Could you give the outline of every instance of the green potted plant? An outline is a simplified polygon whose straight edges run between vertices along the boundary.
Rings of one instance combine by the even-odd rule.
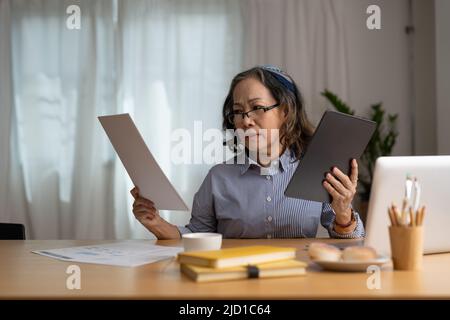
[[[386,112],[382,107],[382,102],[371,105],[371,113],[368,118],[376,122],[376,129],[373,136],[360,159],[359,178],[359,188],[358,192],[361,202],[360,211],[366,211],[368,202],[370,195],[374,168],[376,159],[381,156],[390,156],[398,135],[396,128],[398,114],[386,114]],[[353,115],[356,113],[352,109],[335,94],[326,89],[321,94],[328,100],[337,111],[348,114]],[[366,212],[361,212],[364,216],[364,221]]]

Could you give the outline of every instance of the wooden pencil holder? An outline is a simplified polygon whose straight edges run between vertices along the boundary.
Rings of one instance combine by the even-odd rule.
[[[423,226],[390,226],[389,231],[391,251],[391,254],[395,270],[405,270],[414,271],[421,270],[423,257]]]

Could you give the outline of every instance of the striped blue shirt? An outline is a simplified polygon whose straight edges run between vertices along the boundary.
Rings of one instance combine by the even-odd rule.
[[[364,228],[358,214],[354,212],[357,223],[354,231],[346,234],[337,233],[334,229],[335,214],[330,204],[300,199],[285,197],[284,192],[299,162],[290,151],[286,150],[278,160],[273,162],[270,168],[262,168],[249,158],[242,164],[234,163],[230,164],[226,163],[219,164],[212,167],[194,197],[190,222],[185,226],[178,226],[180,233],[199,232],[217,232],[222,234],[224,238],[308,238],[315,237],[320,222],[332,238],[359,238],[364,237]]]

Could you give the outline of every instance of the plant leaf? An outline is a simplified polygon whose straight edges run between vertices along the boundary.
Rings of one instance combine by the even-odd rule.
[[[332,104],[337,111],[348,114],[353,115],[355,114],[354,110],[350,109],[350,107],[338,97],[338,96],[327,89],[326,89],[320,94],[325,97],[326,97],[328,101]]]

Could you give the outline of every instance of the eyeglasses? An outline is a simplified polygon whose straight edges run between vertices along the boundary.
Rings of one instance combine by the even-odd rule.
[[[261,118],[264,113],[280,106],[280,104],[279,103],[274,105],[265,107],[259,106],[252,108],[254,109],[247,112],[246,112],[235,110],[234,110],[228,114],[227,118],[230,123],[234,124],[244,120],[246,115],[249,119],[251,119],[255,120],[256,119]]]

